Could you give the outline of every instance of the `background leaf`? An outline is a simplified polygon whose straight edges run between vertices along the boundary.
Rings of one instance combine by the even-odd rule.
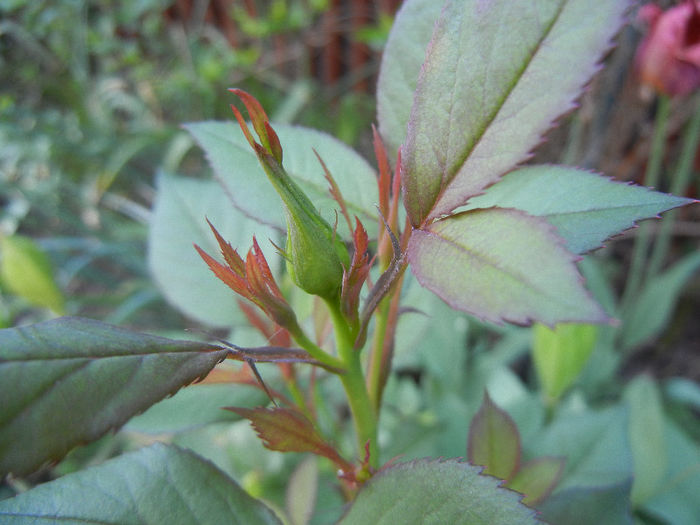
[[[377,87],[377,116],[380,133],[389,153],[392,163],[400,145],[404,142],[415,90],[420,69],[425,57],[425,52],[436,22],[442,9],[444,2],[433,0],[405,0],[397,13],[383,52]]]
[[[404,525],[423,524],[427,523],[463,525],[523,525],[540,523],[534,516],[534,512],[521,504],[517,493],[499,487],[499,481],[492,477],[481,475],[479,468],[457,460],[419,460],[388,467],[377,474],[366,483],[341,521],[342,525],[365,525],[370,523],[380,525],[391,525],[400,523]]]
[[[616,182],[612,179],[579,169],[563,166],[542,165],[519,168],[506,175],[498,183],[487,189],[485,194],[472,198],[465,209],[486,208],[494,206],[520,209],[532,215],[543,217],[557,228],[557,232],[566,242],[567,249],[574,253],[583,253],[599,247],[608,238],[634,226],[635,222],[649,217],[653,217],[666,210],[693,202],[693,200],[653,191],[645,187]]]
[[[664,424],[664,432],[665,452],[668,462],[665,476],[651,498],[644,502],[643,506],[644,510],[673,525],[696,525],[697,519],[700,514],[700,500],[696,497],[700,483],[700,449],[695,441],[683,432],[679,428],[670,418],[666,417]]]
[[[517,427],[508,413],[496,406],[490,398],[487,391],[485,392],[481,407],[470,423],[467,447],[467,457],[470,463],[476,465],[485,467],[483,473],[505,480],[509,479],[518,469],[520,462],[520,439]]]
[[[63,318],[24,327],[0,330],[0,397],[3,401],[3,409],[0,413],[0,473],[26,474],[38,468],[46,461],[59,459],[75,446],[96,439],[111,429],[118,428],[130,418],[169,394],[205,375],[226,355],[227,351],[206,343],[172,340],[130,331],[88,319]]]
[[[143,413],[134,417],[127,422],[124,428],[129,431],[154,435],[169,433],[177,433],[208,424],[221,421],[238,421],[240,417],[221,408],[233,402],[240,406],[258,406],[266,402],[268,398],[262,390],[252,386],[240,384],[225,383],[223,384],[197,384],[177,392],[174,396],[166,398],[152,406]]]
[[[226,285],[216,278],[194,249],[193,242],[197,244],[213,256],[219,256],[219,248],[204,218],[209,219],[231,245],[245,255],[252,244],[252,238],[255,234],[263,251],[270,261],[278,260],[268,239],[278,240],[279,233],[246,217],[234,207],[219,183],[213,180],[190,179],[161,173],[158,179],[158,190],[149,231],[148,262],[153,277],[168,301],[185,314],[200,322],[213,326],[229,327],[244,323],[245,319],[238,306],[237,297]]]
[[[265,505],[249,496],[232,480],[210,463],[190,452],[171,446],[155,445],[119,457],[96,467],[65,476],[12,498],[0,502],[0,517],[3,523],[10,525],[53,523],[82,523],[199,524],[241,523],[277,525],[281,523]]]
[[[509,0],[480,1],[447,2],[436,25],[418,81],[402,156],[406,208],[414,226],[452,211],[480,192],[525,159],[557,117],[571,109],[583,86],[599,67],[598,63],[622,23],[622,16],[629,4],[622,0],[600,0],[592,10],[588,0],[541,0],[525,4],[514,10]]]
[[[659,486],[666,473],[667,464],[666,449],[664,438],[664,416],[658,387],[650,377],[640,376],[632,381],[626,388],[625,397],[630,408],[629,413],[629,438],[634,466],[634,477],[631,492],[631,499],[634,505],[639,505],[649,499]]]
[[[572,410],[558,414],[556,419],[529,440],[526,452],[531,457],[554,455],[566,458],[565,471],[555,493],[568,488],[577,487],[596,487],[603,483],[616,484],[630,481],[632,474],[632,455],[629,448],[627,429],[628,421],[627,413],[623,406],[618,405],[612,408],[596,411],[582,409]]]
[[[452,307],[472,314],[484,320],[496,322],[508,321],[524,325],[534,319],[549,324],[566,321],[602,322],[608,319],[582,286],[582,280],[574,263],[574,257],[561,247],[561,242],[545,221],[512,209],[491,208],[466,212],[431,224],[426,230],[414,230],[408,248],[408,256],[413,273],[421,284],[435,293]]]
[[[307,456],[296,468],[290,477],[286,494],[286,508],[290,521],[291,525],[306,525],[313,515],[317,497],[319,472],[317,458],[313,456]]]
[[[572,525],[632,525],[633,521],[629,501],[630,481],[625,481],[614,485],[580,488],[572,488],[553,495],[537,508],[542,512],[543,519],[550,523]]]
[[[574,382],[586,364],[595,346],[598,332],[598,327],[594,325],[570,323],[555,324],[554,330],[540,324],[534,325],[532,353],[533,361],[545,397],[551,401],[556,401]]]
[[[374,170],[362,157],[345,144],[326,134],[309,128],[272,123],[284,150],[283,166],[287,172],[308,196],[324,219],[331,225],[335,224],[337,205],[330,195],[322,167],[314,153],[315,148],[337,183],[348,206],[349,213],[358,217],[364,224],[370,236],[376,235],[377,180]],[[264,223],[283,229],[285,224],[281,202],[237,124],[233,122],[203,122],[187,124],[186,128],[205,151],[208,159],[235,205],[246,215]],[[344,221],[338,220],[338,228],[344,238],[350,238]]]
[[[694,252],[685,257],[663,273],[650,279],[643,289],[638,298],[623,315],[624,322],[622,327],[621,342],[624,349],[630,349],[660,334],[667,325],[680,295],[686,283],[700,267],[700,252]]]
[[[64,298],[54,279],[51,264],[45,253],[29,238],[17,235],[11,236],[0,236],[0,277],[7,289],[34,305],[48,308],[60,315],[64,313]]]
[[[524,494],[523,503],[532,506],[544,500],[555,488],[563,472],[565,464],[565,458],[560,458],[544,457],[529,461],[523,464],[512,478],[507,484],[508,488]]]

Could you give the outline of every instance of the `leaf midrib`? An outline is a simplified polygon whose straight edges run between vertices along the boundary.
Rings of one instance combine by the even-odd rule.
[[[552,20],[535,46],[528,59],[525,61],[521,70],[514,78],[508,89],[504,91],[504,96],[494,109],[492,113],[487,119],[482,127],[475,136],[476,138],[471,147],[467,148],[464,153],[455,164],[458,166],[455,170],[449,177],[446,184],[441,184],[442,187],[433,200],[426,217],[430,217],[437,204],[441,201],[444,194],[456,177],[459,172],[473,152],[478,146],[491,125],[495,120],[508,100],[516,89],[521,79],[536,57],[542,48],[542,44],[550,34],[553,28],[559,20],[568,0],[563,0]],[[476,195],[469,195],[462,198],[464,202]],[[452,115],[452,103],[448,114]],[[445,180],[444,172],[441,176],[441,180]]]

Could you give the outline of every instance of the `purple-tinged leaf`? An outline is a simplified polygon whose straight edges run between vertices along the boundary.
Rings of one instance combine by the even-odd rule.
[[[403,0],[393,24],[382,57],[377,86],[377,118],[381,136],[391,157],[395,157],[400,145],[404,142],[420,68],[424,60],[427,46],[444,3],[438,0]]]
[[[582,253],[598,248],[608,238],[634,226],[636,221],[656,216],[663,211],[695,202],[691,199],[656,192],[648,188],[615,181],[607,177],[583,170],[564,166],[539,165],[524,167],[511,172],[481,195],[470,200],[466,209],[487,208],[494,206],[520,209],[532,215],[543,217],[557,228],[557,233],[566,241],[567,249],[574,253]]]
[[[507,481],[519,469],[521,449],[519,433],[515,424],[511,417],[491,400],[487,392],[485,392],[481,407],[470,423],[467,447],[467,456],[470,463],[484,467],[484,473]]]
[[[334,447],[327,443],[319,434],[310,420],[300,412],[291,408],[262,408],[250,409],[238,407],[227,407],[225,408],[251,421],[253,426],[266,447],[272,450],[284,452],[309,452],[326,457],[332,461],[340,468],[346,472],[352,472],[355,468],[340,456]]]
[[[122,425],[129,419],[180,388],[204,376],[227,354],[228,350],[206,343],[172,340],[134,332],[88,319],[63,318],[24,327],[0,330],[0,397],[2,404],[0,415],[0,475],[9,472],[19,475],[30,473],[47,461],[60,459],[76,445],[89,442]]]
[[[424,230],[415,230],[411,237],[407,252],[413,273],[421,284],[435,293],[452,307],[472,314],[481,319],[498,323],[505,321],[521,324],[528,324],[535,320],[551,326],[561,321],[599,323],[609,321],[606,315],[585,289],[575,263],[578,258],[564,249],[563,242],[545,220],[513,209],[491,208],[465,212],[431,224]]]
[[[516,9],[510,0],[448,1],[437,23],[420,73],[403,151],[403,171],[406,208],[414,226],[448,213],[482,191],[524,159],[560,115],[572,109],[585,84],[597,70],[603,53],[611,46],[611,39],[620,27],[629,2],[625,0],[598,0],[593,9],[589,0],[542,0],[520,3]]]
[[[564,470],[565,462],[565,458],[551,457],[542,457],[527,462],[523,464],[509,481],[506,486],[511,489],[526,495],[522,502],[528,505],[536,505],[548,497],[554,489],[559,481]]]

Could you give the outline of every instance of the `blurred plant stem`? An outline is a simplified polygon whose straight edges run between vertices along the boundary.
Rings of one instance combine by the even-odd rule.
[[[670,186],[670,193],[681,196],[686,193],[693,171],[693,163],[700,139],[700,96],[696,101],[695,111],[685,130],[682,148],[675,173]],[[668,253],[671,240],[671,231],[678,214],[678,210],[671,210],[662,217],[659,232],[655,241],[646,276],[647,280],[657,275]]]
[[[643,184],[650,187],[657,188],[660,176],[660,169],[664,156],[667,131],[671,106],[671,100],[668,96],[660,95],[655,120],[650,154],[645,173]],[[633,250],[630,272],[622,298],[622,309],[625,310],[637,295],[641,287],[644,273],[644,267],[650,243],[650,225],[648,221],[640,224],[639,233],[636,238]]]

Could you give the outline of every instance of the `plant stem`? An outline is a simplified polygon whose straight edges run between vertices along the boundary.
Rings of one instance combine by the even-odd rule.
[[[671,184],[670,193],[680,196],[684,194],[689,183],[692,172],[693,162],[700,138],[700,98],[698,98],[695,112],[685,130],[683,144],[676,172]],[[668,252],[671,239],[671,229],[678,214],[677,210],[672,210],[664,214],[651,256],[647,274],[647,279],[657,275]]]
[[[299,326],[292,326],[287,328],[293,338],[302,348],[308,352],[311,357],[328,366],[342,370],[345,369],[345,364],[343,360],[330,355],[310,340]]]
[[[378,465],[377,424],[377,417],[366,387],[364,375],[361,364],[359,350],[354,349],[354,337],[351,329],[341,312],[338,304],[328,301],[328,305],[335,331],[335,337],[338,353],[346,372],[340,376],[346,393],[356,429],[358,452],[360,458],[364,458],[366,445],[369,444],[369,465],[375,469]]]
[[[382,379],[382,363],[384,359],[385,338],[386,338],[392,295],[387,295],[380,303],[375,313],[375,327],[368,371],[368,382],[367,386],[372,404],[378,414],[381,401]]]
[[[652,140],[651,150],[644,178],[644,185],[654,187],[658,186],[661,163],[664,155],[665,143],[671,105],[669,96],[661,95],[659,99]],[[642,222],[634,246],[629,276],[622,300],[623,310],[636,295],[641,287],[645,261],[649,247],[650,233],[648,223]]]

